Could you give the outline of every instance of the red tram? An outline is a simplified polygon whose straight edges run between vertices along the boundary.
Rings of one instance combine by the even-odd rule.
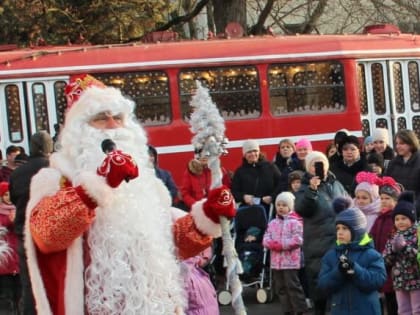
[[[311,35],[279,36],[140,44],[136,43],[119,45],[42,47],[0,51],[0,149],[5,157],[5,149],[10,143],[28,148],[28,136],[39,130],[47,130],[54,135],[54,124],[63,122],[66,105],[64,87],[71,74],[90,73],[107,84],[119,87],[136,102],[136,115],[148,132],[150,143],[157,147],[161,167],[169,169],[178,183],[187,161],[192,157],[191,135],[188,122],[190,112],[189,101],[197,78],[209,88],[213,99],[226,121],[229,155],[223,158],[223,165],[234,170],[240,163],[242,142],[249,138],[257,139],[269,158],[273,156],[280,139],[288,137],[294,140],[304,136],[309,138],[317,149],[323,150],[337,130],[344,128],[359,136],[367,135],[377,126],[389,128],[392,135],[400,128],[412,129],[420,136],[420,36],[390,31],[385,28],[371,28],[369,33],[355,35]]]

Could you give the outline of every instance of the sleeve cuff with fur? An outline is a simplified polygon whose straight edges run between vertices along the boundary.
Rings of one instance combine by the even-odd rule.
[[[203,209],[203,205],[206,200],[207,199],[203,199],[194,203],[191,209],[190,213],[194,220],[194,222],[199,231],[204,234],[212,236],[216,238],[221,236],[222,234],[221,229],[221,225],[213,221],[208,217],[205,214]]]
[[[80,185],[83,189],[86,194],[95,202],[96,202],[99,207],[105,207],[111,203],[113,194],[112,189],[106,182],[105,178],[96,174],[88,172],[82,172],[74,179],[73,185],[77,186]]]

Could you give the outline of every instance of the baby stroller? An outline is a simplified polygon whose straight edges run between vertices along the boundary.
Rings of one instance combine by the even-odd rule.
[[[258,303],[266,303],[272,299],[271,284],[271,274],[268,254],[268,250],[263,247],[262,242],[263,236],[268,224],[268,219],[266,210],[262,205],[240,206],[233,222],[234,237],[235,247],[242,265],[244,272],[240,277],[243,287],[258,287],[256,295]],[[231,294],[227,283],[226,290],[218,292],[218,300],[221,305],[228,305],[231,301]],[[268,216],[271,217],[272,207]]]

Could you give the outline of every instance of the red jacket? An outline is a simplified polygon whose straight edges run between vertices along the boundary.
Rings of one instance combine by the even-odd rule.
[[[211,184],[211,172],[209,168],[205,167],[199,170],[193,166],[191,162],[188,165],[187,169],[184,173],[181,188],[182,199],[189,209],[190,209],[195,202],[200,200],[206,197],[209,191]],[[222,180],[222,184],[229,188],[231,187],[231,179],[226,169],[222,168],[222,172],[223,176]]]
[[[386,243],[390,235],[394,233],[394,224],[392,216],[392,209],[385,212],[383,208],[381,212],[376,219],[369,233],[372,237],[374,241],[375,248],[380,254],[384,251]],[[390,270],[387,270],[387,280],[383,287],[382,287],[381,291],[385,293],[389,293],[394,291],[393,288]]]

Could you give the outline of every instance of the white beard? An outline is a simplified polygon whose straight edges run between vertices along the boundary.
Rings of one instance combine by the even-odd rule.
[[[110,138],[117,144],[117,148],[131,155],[139,166],[140,177],[127,183],[123,182],[114,192],[113,201],[109,208],[96,208],[96,217],[89,231],[87,239],[91,261],[85,271],[85,285],[87,290],[86,305],[89,314],[137,314],[154,315],[173,314],[177,306],[185,307],[185,300],[179,266],[175,256],[172,231],[172,222],[169,210],[170,196],[162,193],[162,183],[155,177],[153,169],[148,166],[148,158],[145,135],[141,127],[110,130],[97,130],[85,124],[85,127],[64,130],[61,138],[62,150],[58,154],[66,156],[76,171],[95,171],[105,157],[100,146],[103,139]]]

